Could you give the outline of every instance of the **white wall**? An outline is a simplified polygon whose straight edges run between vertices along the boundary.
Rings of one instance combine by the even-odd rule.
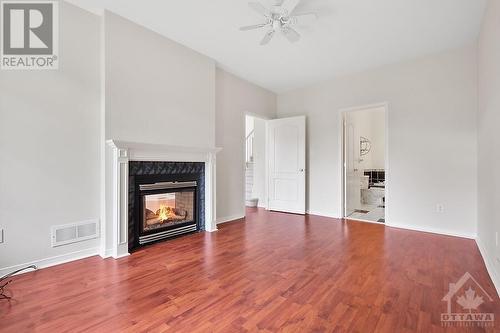
[[[46,71],[0,71],[0,226],[5,228],[5,243],[0,245],[0,276],[3,268],[79,251],[86,253],[92,252],[98,244],[98,239],[51,249],[51,226],[99,218],[99,33],[100,25],[98,17],[62,1],[60,7],[60,70]]]
[[[371,164],[370,168],[375,169],[385,169],[385,144],[386,146],[385,137],[385,126],[386,121],[385,112],[375,111],[370,114],[371,128],[371,139],[372,149],[369,154],[371,159]]]
[[[339,109],[383,102],[389,102],[388,150],[387,155],[389,163],[389,183],[387,189],[387,223],[412,228],[473,237],[476,233],[476,152],[477,133],[476,129],[477,87],[476,53],[475,45],[399,64],[390,65],[282,94],[278,98],[278,117],[306,114],[308,118],[308,209],[313,213],[340,217],[340,128]],[[436,213],[436,203],[444,203],[445,213]]]
[[[106,87],[106,138],[138,142],[155,143],[199,147],[213,147],[215,142],[215,64],[213,60],[190,49],[112,13],[105,11],[105,49],[106,65],[105,69]]]
[[[267,118],[274,118],[276,114],[276,95],[271,92],[250,83],[220,69],[216,69],[216,146],[224,149],[217,155],[217,218],[218,222],[234,219],[244,216],[244,198],[245,182],[244,178],[245,166],[245,114],[251,114]]]
[[[478,127],[478,240],[491,276],[497,288],[500,294],[500,247],[496,242],[495,238],[500,236],[500,214],[498,208],[500,200],[500,99],[500,0],[490,0],[485,16],[479,41],[478,63],[479,67],[479,102]]]

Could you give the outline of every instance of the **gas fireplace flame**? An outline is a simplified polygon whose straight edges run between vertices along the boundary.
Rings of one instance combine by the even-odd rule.
[[[169,206],[161,205],[159,209],[156,212],[156,214],[161,221],[166,221],[170,219],[176,218],[176,216],[175,212],[173,208]]]

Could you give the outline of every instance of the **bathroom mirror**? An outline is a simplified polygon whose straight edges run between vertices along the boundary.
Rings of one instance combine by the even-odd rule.
[[[364,137],[360,137],[360,156],[364,156],[368,154],[370,152],[371,148],[371,144],[370,140]]]

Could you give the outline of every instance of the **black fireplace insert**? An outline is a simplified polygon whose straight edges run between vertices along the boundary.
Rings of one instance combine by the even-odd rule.
[[[196,208],[197,186],[197,181],[190,181],[188,182],[159,182],[148,184],[139,184],[139,191],[140,201],[138,201],[139,205],[140,218],[137,222],[139,245],[142,245],[189,232],[197,231],[197,212]]]
[[[129,166],[129,251],[133,250],[151,243],[203,230],[204,221],[204,163],[192,162],[156,162],[130,161]]]

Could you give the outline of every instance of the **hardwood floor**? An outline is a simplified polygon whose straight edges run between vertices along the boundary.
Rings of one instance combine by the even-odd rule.
[[[494,331],[494,328],[442,328],[440,314],[446,311],[446,303],[441,300],[448,291],[449,284],[457,281],[465,272],[469,272],[492,298],[493,303],[486,299],[479,309],[483,312],[492,312],[496,317],[495,327],[500,330],[500,303],[474,241],[469,240],[390,228],[379,225],[311,216],[305,217],[249,209],[246,221],[221,224],[219,232],[195,234],[147,247],[125,258],[117,260],[94,257],[17,276],[9,289],[15,298],[9,302],[0,300],[0,332],[7,332],[237,332],[241,331],[350,332],[427,332]]]

